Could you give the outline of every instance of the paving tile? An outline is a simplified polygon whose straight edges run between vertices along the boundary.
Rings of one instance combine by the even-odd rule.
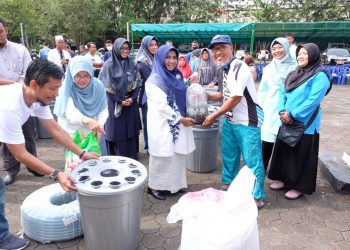
[[[341,233],[345,240],[349,241],[350,243],[350,231],[345,231],[347,232],[341,232]]]
[[[337,218],[333,218],[329,219],[325,219],[325,224],[326,222],[327,227],[334,229],[340,232],[348,231],[349,229],[349,227],[347,223]]]
[[[338,250],[346,250],[350,249],[350,241],[347,241],[343,240],[345,241],[335,242],[335,249]]]
[[[156,221],[152,220],[147,220],[149,221],[141,221],[141,223],[140,228],[143,234],[145,235],[154,233],[159,232],[160,226]]]
[[[317,236],[309,239],[310,245],[310,249],[313,250],[333,250],[335,249],[335,245],[327,239]]]
[[[160,228],[159,233],[166,238],[170,238],[179,237],[177,238],[181,237],[181,225],[175,224],[169,224],[167,225],[162,225]]]
[[[300,216],[299,215],[292,212],[281,212],[280,214],[281,220],[286,221],[288,223],[293,224],[291,225],[295,224],[299,224],[302,223],[302,220]]]
[[[144,236],[142,243],[146,248],[151,248],[151,249],[155,248],[159,248],[163,247],[163,245],[166,239],[161,235],[158,233],[152,233],[154,234],[149,234]]]
[[[292,234],[287,234],[285,237],[285,242],[298,248],[304,248],[309,246],[308,238],[305,234],[297,233],[290,233]]]
[[[165,243],[164,245],[164,249],[169,250],[175,250],[179,249],[181,242],[180,238],[176,237],[178,238],[168,238]]]
[[[341,233],[333,229],[324,227],[326,228],[317,228],[318,236],[321,238],[328,240],[330,242],[335,242],[344,240],[344,239]]]

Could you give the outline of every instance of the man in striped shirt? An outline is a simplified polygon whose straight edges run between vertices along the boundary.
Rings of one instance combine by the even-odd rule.
[[[242,153],[244,163],[251,169],[257,178],[253,192],[258,208],[265,206],[262,200],[265,196],[264,189],[264,181],[265,173],[262,159],[261,138],[260,126],[263,121],[263,114],[262,110],[257,104],[257,95],[253,79],[248,67],[245,63],[233,56],[233,48],[231,38],[227,35],[217,35],[212,40],[209,47],[213,52],[215,61],[223,70],[223,93],[218,92],[211,95],[208,99],[215,100],[219,100],[223,98],[223,106],[213,114],[208,116],[202,125],[207,126],[211,126],[216,119],[225,114],[222,130],[222,174],[223,190],[227,190],[229,186],[238,173],[240,168],[240,158]]]

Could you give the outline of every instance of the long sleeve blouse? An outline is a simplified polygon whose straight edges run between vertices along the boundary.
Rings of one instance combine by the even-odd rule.
[[[60,126],[66,130],[71,137],[73,136],[76,130],[82,132],[83,136],[86,136],[91,131],[86,125],[82,124],[82,118],[85,117],[75,106],[73,101],[72,98],[69,98],[67,104],[66,113],[65,111],[65,116],[59,117],[58,118],[58,122]],[[108,112],[107,107],[101,113],[94,117],[89,117],[97,121],[99,125],[104,125],[106,120],[108,116]]]
[[[282,86],[280,90],[279,111],[283,110],[287,111],[292,119],[302,122],[306,125],[309,120],[316,109],[323,99],[330,85],[329,80],[327,76],[324,72],[319,72],[310,78],[304,83],[295,89],[290,92],[286,93],[284,90],[284,86]],[[314,134],[315,130],[318,134],[320,131],[320,126],[322,114],[323,111],[320,107],[318,114],[312,123],[304,132],[304,134]]]

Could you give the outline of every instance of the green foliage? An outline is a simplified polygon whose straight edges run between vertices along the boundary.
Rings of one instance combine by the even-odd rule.
[[[127,23],[178,23],[205,22],[245,22],[249,21],[268,22],[314,21],[350,20],[350,9],[348,5],[348,1],[326,0],[311,1],[305,0],[256,0],[252,1],[238,0],[78,0],[0,0],[0,17],[5,18],[9,24],[9,39],[13,41],[19,41],[21,36],[20,23],[23,23],[26,36],[30,47],[34,47],[46,39],[53,41],[54,35],[61,34],[70,39],[78,45],[91,41],[95,41],[101,46],[106,38],[115,38],[121,36],[126,36]],[[223,12],[219,13],[219,7]]]

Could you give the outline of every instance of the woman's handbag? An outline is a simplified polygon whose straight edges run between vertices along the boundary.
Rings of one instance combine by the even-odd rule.
[[[282,123],[281,127],[280,127],[277,135],[277,139],[283,142],[289,146],[292,147],[296,146],[300,140],[305,131],[311,124],[316,117],[318,113],[320,106],[318,106],[314,112],[312,116],[306,125],[306,126],[301,122],[297,121],[293,121],[293,123],[292,124],[288,124]]]

